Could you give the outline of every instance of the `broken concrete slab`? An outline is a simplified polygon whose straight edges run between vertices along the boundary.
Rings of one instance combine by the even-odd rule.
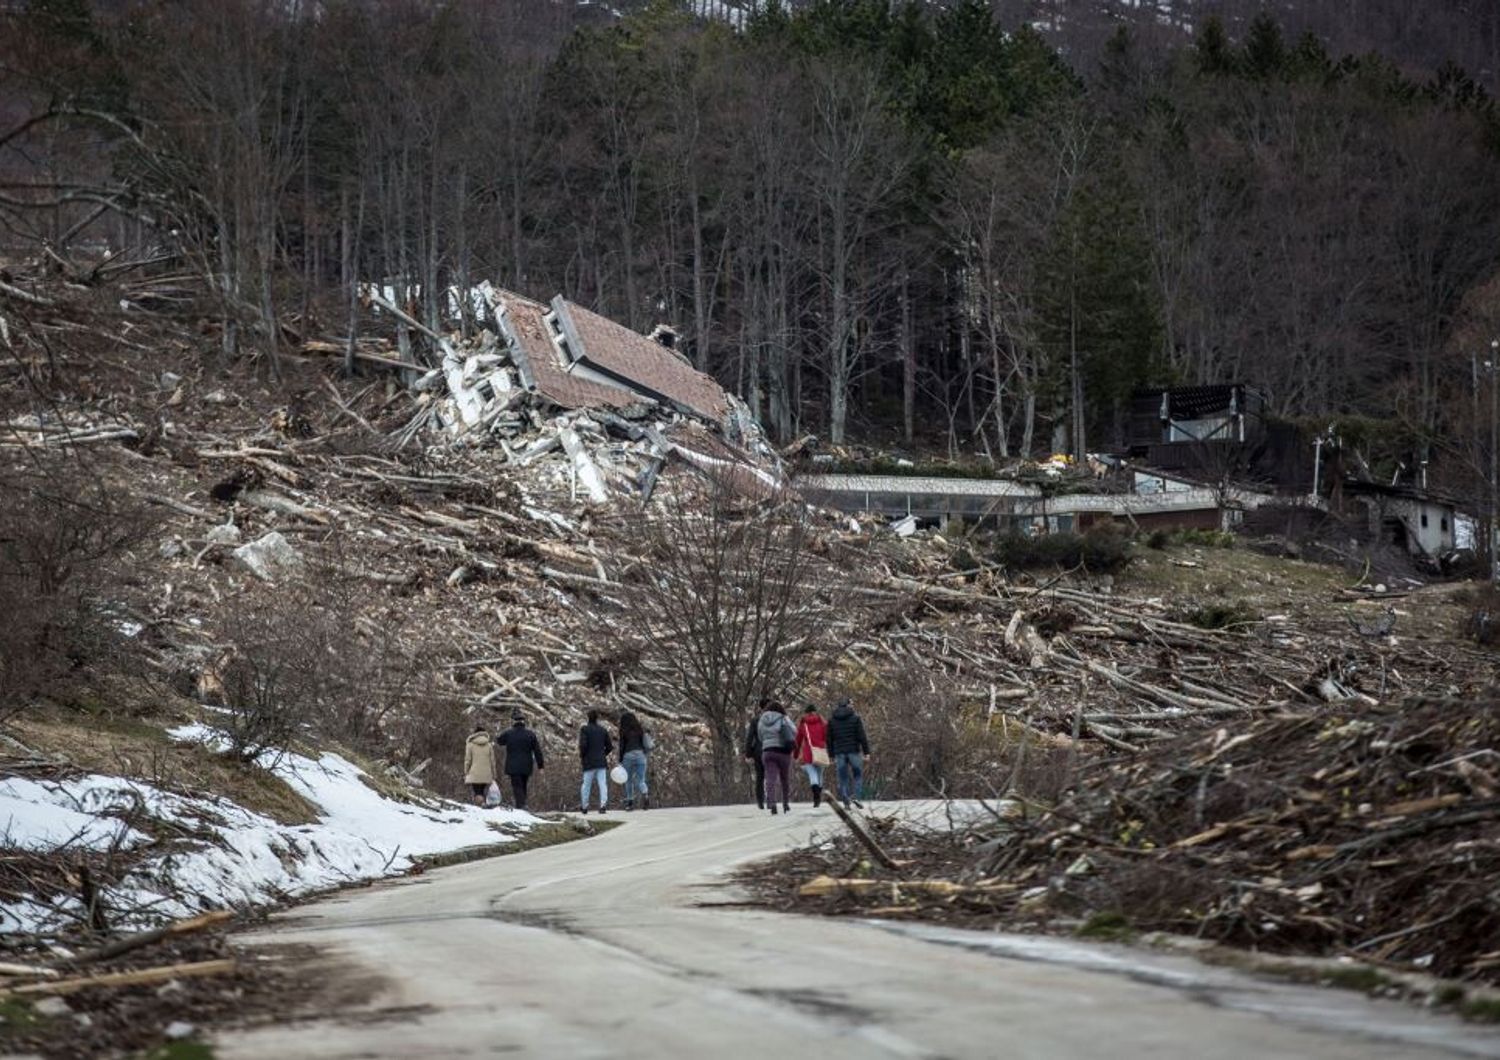
[[[609,496],[598,467],[584,447],[576,431],[571,428],[564,428],[559,435],[561,444],[571,460],[578,481],[588,493],[591,500],[596,503],[603,503],[608,500]]]

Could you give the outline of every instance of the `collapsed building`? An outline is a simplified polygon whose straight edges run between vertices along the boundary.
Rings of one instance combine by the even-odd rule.
[[[1148,389],[1133,397],[1125,447],[1114,454],[1091,454],[1087,468],[1058,457],[1039,466],[1024,462],[986,477],[828,466],[829,454],[819,454],[792,479],[746,405],[683,355],[667,325],[643,335],[559,295],[543,302],[485,283],[469,289],[463,315],[450,291],[449,304],[477,327],[465,338],[435,335],[443,363],[413,383],[424,399],[407,439],[426,426],[474,444],[495,444],[522,464],[557,450],[569,495],[600,503],[619,492],[648,500],[666,459],[678,458],[753,499],[768,499],[794,487],[808,501],[833,510],[885,517],[904,535],[924,525],[944,527],[953,522],[1029,534],[1083,531],[1106,521],[1137,531],[1246,528],[1261,533],[1339,516],[1370,524],[1368,543],[1396,547],[1424,567],[1445,566],[1447,556],[1476,545],[1475,520],[1452,502],[1415,486],[1387,486],[1348,476],[1321,476],[1303,429],[1272,418],[1262,391],[1242,383]],[[377,296],[371,301],[399,315],[397,307]]]
[[[600,503],[617,493],[634,493],[648,501],[664,461],[676,457],[754,499],[772,498],[787,487],[779,460],[747,406],[710,376],[694,367],[676,347],[675,332],[664,326],[646,336],[558,295],[547,304],[486,283],[470,289],[468,306],[477,329],[468,337],[434,335],[443,363],[413,382],[423,399],[405,437],[414,439],[423,428],[435,428],[458,441],[496,445],[521,464],[560,449],[567,456],[570,493]],[[376,308],[399,313],[387,300],[374,297]]]

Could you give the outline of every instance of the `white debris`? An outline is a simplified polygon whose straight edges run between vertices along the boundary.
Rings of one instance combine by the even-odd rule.
[[[559,435],[562,446],[572,462],[578,481],[584,488],[593,502],[602,503],[608,500],[609,494],[603,482],[598,467],[585,449],[576,432],[570,428],[564,428]]]
[[[265,581],[276,581],[280,576],[297,574],[302,568],[302,559],[279,531],[271,531],[256,540],[236,548],[231,555],[234,562],[249,573]]]
[[[238,526],[232,523],[225,523],[214,527],[207,533],[205,540],[208,545],[237,546],[242,543],[242,534]]]
[[[917,531],[917,521],[915,517],[909,514],[890,525],[890,529],[899,536],[904,538],[912,536]]]

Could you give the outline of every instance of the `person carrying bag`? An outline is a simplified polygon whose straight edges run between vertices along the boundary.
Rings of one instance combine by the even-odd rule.
[[[772,815],[777,813],[777,794],[779,789],[783,811],[789,811],[791,760],[796,744],[796,731],[783,706],[772,700],[757,721],[762,760],[765,770],[765,799]]]
[[[808,703],[798,721],[796,731],[796,759],[807,777],[812,792],[814,809],[821,805],[823,771],[831,762],[827,747],[827,726],[814,704]]]
[[[633,712],[627,711],[620,716],[619,724],[620,766],[625,770],[625,795],[624,804],[627,811],[649,809],[649,789],[647,781],[648,756],[655,746],[654,740],[644,728]]]
[[[476,724],[465,745],[464,772],[465,783],[469,785],[474,804],[481,807],[487,804],[488,789],[496,780],[495,755],[492,739],[484,724]]]

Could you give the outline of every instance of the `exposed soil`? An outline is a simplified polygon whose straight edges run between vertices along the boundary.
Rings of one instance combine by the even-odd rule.
[[[315,997],[327,979],[290,947],[240,958],[233,974],[172,980],[164,984],[83,990],[61,999],[23,1001],[13,996],[0,1003],[0,1050],[68,1060],[132,1055],[172,1047],[164,1056],[187,1057],[194,1053],[185,1047],[199,1039],[206,1027],[286,1018],[291,999]],[[114,960],[77,968],[57,967],[65,977],[102,974],[236,957],[225,930],[186,937],[152,946]]]

